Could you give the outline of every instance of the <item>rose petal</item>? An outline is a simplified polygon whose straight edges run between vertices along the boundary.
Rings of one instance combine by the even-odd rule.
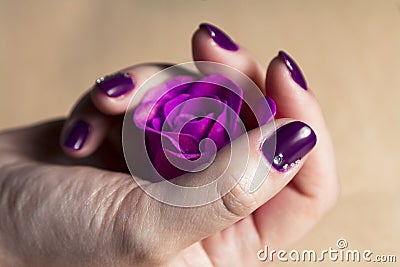
[[[180,75],[182,76],[177,76],[165,82],[160,85],[153,88],[149,89],[143,97],[141,101],[141,103],[153,102],[153,103],[159,100],[161,96],[164,96],[166,92],[170,91],[172,88],[176,88],[180,85],[186,84],[191,82],[194,81],[194,78],[190,76],[186,76]],[[183,87],[179,87],[180,90],[184,91],[188,88]],[[180,92],[175,91],[178,93]]]
[[[133,116],[133,119],[136,126],[142,129],[144,129],[148,121],[150,121],[159,114],[160,114],[161,110],[160,110],[162,106],[158,105],[159,106],[154,106],[154,103],[153,103],[147,102],[149,103],[141,103],[136,109]]]
[[[148,157],[149,157],[152,162],[154,161],[154,157],[159,153],[159,150],[161,150],[161,137],[160,133],[155,131],[155,130],[149,128],[149,129],[145,131],[145,143]]]
[[[208,116],[194,120],[192,120],[185,124],[181,131],[183,133],[188,134],[194,137],[199,141],[206,137],[209,131],[214,123],[214,121],[211,116],[213,114],[209,114]]]
[[[243,92],[241,88],[224,76],[216,74],[208,76],[194,83],[192,76],[178,76],[148,91],[135,111],[134,116],[134,122],[139,127],[145,129],[146,145],[151,161],[159,173],[167,179],[186,173],[187,169],[180,170],[179,165],[194,167],[198,164],[206,164],[208,159],[212,159],[210,151],[221,148],[241,134],[244,130],[240,126],[238,114],[241,108]],[[198,144],[205,138],[211,138],[206,142],[201,142],[201,152]],[[172,164],[169,159],[179,163],[177,167]],[[194,163],[195,165],[188,164],[188,160]]]
[[[214,141],[217,148],[219,150],[228,143],[229,139],[229,137],[224,127],[217,121],[213,124],[213,125],[208,135],[208,138],[212,139]]]
[[[209,114],[214,114],[214,118],[218,116],[224,109],[225,104],[219,99],[213,96],[205,97],[200,97],[194,98],[192,95],[192,98],[183,103],[180,112],[183,114],[191,114],[195,117],[204,117],[208,115]]]
[[[200,153],[199,148],[199,142],[194,137],[184,133],[165,132],[161,132],[154,129],[150,127],[146,127],[145,131],[146,139],[146,145],[149,150],[149,154],[153,154],[159,150],[167,149],[171,151],[175,151],[176,153],[191,154],[195,154]]]
[[[190,82],[194,80],[194,78],[190,76],[177,76],[160,85],[153,88],[149,89],[143,97],[141,102],[136,109],[134,113],[133,119],[137,127],[141,128],[143,129],[147,122],[152,120],[155,117],[160,117],[163,121],[162,114],[164,103],[175,97],[176,94],[180,94],[186,91],[190,86]]]
[[[162,125],[163,123],[161,119],[159,118],[154,118],[153,120],[152,118],[151,124],[155,130],[160,131],[161,131]]]
[[[229,131],[230,127],[230,126],[226,124],[228,123],[227,110],[228,107],[224,104],[223,106],[224,108],[220,115],[216,118],[215,117],[214,123],[209,132],[207,137],[211,139],[215,142],[216,145],[218,150],[222,148],[229,140],[229,136],[227,131],[225,128],[226,126]]]
[[[171,131],[176,132],[180,132],[185,124],[192,120],[196,118],[194,115],[190,114],[181,113],[174,118],[172,116],[166,119],[168,120],[172,120],[172,121]]]
[[[164,116],[167,117],[169,113],[175,109],[179,114],[179,111],[182,105],[179,104],[192,97],[188,94],[182,94],[180,95],[179,95],[174,98],[173,98],[164,104]]]
[[[231,109],[228,106],[224,105],[225,108],[217,118],[213,126],[211,128],[208,137],[215,141],[218,150],[220,149],[237,138],[245,132],[245,129],[241,123],[239,123],[240,121],[239,115],[237,114]]]
[[[201,155],[198,146],[198,142],[190,136],[185,134],[165,133],[158,132],[150,128],[146,128],[146,145],[148,154],[152,163],[155,168],[164,178],[169,179],[176,177],[186,172],[187,169],[182,170],[178,167],[171,163],[172,160],[175,164],[180,162],[181,166],[186,167],[189,165],[184,163],[188,160],[197,160]]]
[[[181,114],[182,105],[180,104],[191,97],[187,94],[181,94],[170,100],[164,104],[163,110],[163,114],[167,121],[167,122],[172,129],[173,127],[173,118],[180,114]]]
[[[195,83],[188,89],[187,93],[193,97],[210,96],[214,96],[220,99],[226,99],[229,106],[237,113],[239,113],[242,101],[243,95],[243,91],[236,83],[224,76],[219,74],[213,74],[206,77]]]
[[[179,150],[176,150],[183,153],[184,154],[195,154],[200,153],[199,148],[199,143],[197,139],[190,135],[183,133],[167,132],[162,134],[166,137],[173,142],[175,146],[179,145]]]
[[[159,150],[154,156],[153,160],[152,158],[152,163],[154,167],[161,176],[165,179],[171,179],[181,175],[185,173],[186,171],[178,168],[172,164],[171,165],[170,159],[174,157],[175,157],[175,155],[169,151],[165,150]],[[166,154],[168,154],[168,159],[166,155]]]
[[[275,116],[276,112],[276,105],[273,99],[269,97],[265,97],[258,102],[256,107],[254,108],[255,114],[258,119],[259,123],[260,126],[265,124],[269,122]]]

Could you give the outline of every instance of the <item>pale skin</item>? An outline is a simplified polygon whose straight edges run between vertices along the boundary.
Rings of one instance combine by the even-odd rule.
[[[267,245],[272,249],[286,248],[305,235],[336,202],[339,192],[339,186],[331,139],[318,103],[311,90],[305,91],[293,81],[286,67],[279,58],[273,58],[266,71],[244,47],[234,52],[225,50],[216,45],[204,30],[197,30],[192,37],[193,60],[206,60],[220,62],[234,67],[246,74],[260,87],[263,92],[274,99],[278,108],[276,127],[282,125],[291,120],[302,120],[313,128],[318,137],[317,145],[300,164],[284,173],[275,171],[267,172],[269,164],[257,148],[262,140],[273,133],[275,127],[271,124],[262,126],[262,134],[257,128],[249,133],[252,162],[261,158],[268,177],[256,193],[249,194],[244,179],[227,194],[212,204],[195,208],[181,208],[169,206],[159,202],[149,196],[139,188],[129,174],[121,172],[124,168],[119,140],[120,128],[110,126],[119,124],[133,92],[118,98],[109,98],[94,87],[78,102],[70,116],[65,120],[42,123],[34,126],[0,132],[0,266],[266,266],[257,259],[257,251]],[[72,120],[85,119],[92,127],[85,145],[80,151],[73,151],[62,147],[59,140]],[[211,179],[224,160],[226,151],[222,150],[211,167],[200,174],[192,174],[176,179],[187,184],[202,177]],[[136,88],[158,68],[148,66],[139,66],[128,69],[136,81]],[[241,146],[242,139],[238,138],[231,146]],[[230,171],[234,177],[236,171],[233,163]],[[157,189],[157,184],[148,184],[151,189]]]

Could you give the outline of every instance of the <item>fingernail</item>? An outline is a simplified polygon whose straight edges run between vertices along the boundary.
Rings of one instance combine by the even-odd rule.
[[[240,48],[239,47],[228,35],[218,28],[210,24],[206,23],[203,23],[199,25],[200,29],[206,29],[211,38],[222,48],[232,51],[236,51]]]
[[[130,91],[134,88],[135,84],[130,74],[121,72],[117,72],[117,73],[102,77],[96,80],[96,84],[107,96],[112,97],[118,97],[123,95]]]
[[[299,163],[302,158],[315,146],[317,139],[313,130],[305,123],[298,121],[294,121],[282,126],[270,137],[265,140],[261,148],[262,151],[267,160],[271,163],[274,168],[281,172],[285,171]]]
[[[80,150],[83,146],[85,142],[89,132],[90,127],[88,123],[82,120],[78,120],[72,125],[70,127],[66,132],[63,145],[68,148],[75,151]]]
[[[307,90],[308,89],[307,84],[303,75],[300,68],[299,67],[296,63],[288,54],[283,51],[279,51],[279,55],[284,62],[291,74],[291,76],[296,83],[300,85],[303,89]]]

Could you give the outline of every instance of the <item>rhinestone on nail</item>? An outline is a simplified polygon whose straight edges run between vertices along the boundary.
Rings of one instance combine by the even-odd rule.
[[[102,78],[98,78],[96,81],[96,84],[99,84],[104,81],[104,77],[100,77]]]
[[[280,154],[274,157],[273,162],[275,165],[280,165],[278,164],[282,163],[283,159],[283,155],[280,153]]]

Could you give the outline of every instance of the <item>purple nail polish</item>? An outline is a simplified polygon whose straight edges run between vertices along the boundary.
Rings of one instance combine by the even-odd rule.
[[[211,38],[222,48],[232,51],[237,51],[240,47],[235,43],[232,40],[228,35],[221,30],[214,26],[210,24],[206,23],[202,23],[199,27],[202,29],[206,29]]]
[[[133,79],[128,73],[118,72],[104,77],[102,77],[96,80],[96,84],[107,96],[112,97],[117,97],[121,96],[125,94],[133,89],[135,85]]]
[[[307,124],[299,121],[294,121],[282,126],[270,137],[265,140],[261,148],[264,155],[274,168],[281,172],[283,172],[296,165],[315,145],[317,140],[315,133]]]
[[[300,85],[303,89],[307,90],[308,89],[307,84],[303,75],[300,68],[299,67],[296,63],[288,54],[283,51],[279,51],[279,55],[289,70],[291,74],[291,76],[296,83]]]
[[[65,136],[63,145],[68,148],[75,151],[80,150],[83,146],[89,133],[90,127],[88,123],[82,120],[78,120],[67,130]]]

